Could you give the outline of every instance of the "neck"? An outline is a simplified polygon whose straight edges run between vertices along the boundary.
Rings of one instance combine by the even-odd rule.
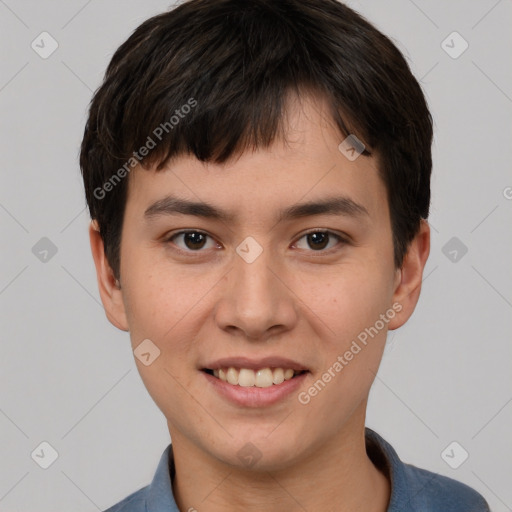
[[[367,456],[364,435],[364,416],[360,429],[343,430],[329,442],[315,449],[286,468],[275,471],[259,471],[234,468],[207,454],[178,431],[170,427],[176,471],[172,490],[180,511],[227,512],[243,510],[249,512],[258,511],[275,512],[285,510],[292,512],[335,510],[339,512],[352,512],[362,510],[369,512],[386,512],[390,496],[390,485],[386,476],[378,470]]]

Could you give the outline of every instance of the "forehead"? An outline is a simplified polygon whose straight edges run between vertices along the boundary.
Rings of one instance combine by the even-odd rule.
[[[202,162],[190,155],[175,156],[163,170],[137,168],[129,175],[127,209],[136,209],[140,215],[169,196],[186,199],[197,203],[204,202],[229,216],[230,222],[238,222],[244,216],[248,219],[256,215],[260,218],[266,213],[282,211],[284,206],[313,201],[329,197],[343,197],[366,210],[371,218],[387,214],[387,194],[378,172],[376,157],[353,154],[338,149],[345,137],[341,135],[331,116],[327,102],[317,97],[298,98],[292,95],[288,100],[282,134],[267,148],[249,148],[224,163]]]

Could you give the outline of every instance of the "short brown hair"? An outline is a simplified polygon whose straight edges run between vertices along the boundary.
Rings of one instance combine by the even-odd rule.
[[[119,277],[119,251],[128,180],[123,179],[139,158],[142,167],[162,169],[173,156],[189,153],[202,161],[223,162],[249,147],[269,147],[281,128],[286,95],[291,91],[313,91],[328,100],[333,118],[343,137],[353,133],[364,143],[366,156],[374,152],[379,156],[379,171],[387,190],[393,236],[395,267],[400,268],[410,242],[419,229],[420,219],[428,217],[430,196],[432,121],[425,98],[404,57],[392,42],[352,9],[334,0],[190,0],[169,11],[148,19],[117,49],[107,69],[104,80],[92,99],[81,148],[80,163],[91,217],[98,221],[106,255],[115,275]],[[150,146],[149,137],[156,145],[143,157],[137,153],[140,148]],[[160,126],[158,144],[154,135]]]

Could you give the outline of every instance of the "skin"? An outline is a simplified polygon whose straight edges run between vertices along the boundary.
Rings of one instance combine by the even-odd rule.
[[[385,186],[377,174],[377,157],[361,156],[351,163],[337,148],[342,138],[329,116],[324,100],[310,96],[300,100],[292,96],[287,106],[286,141],[279,137],[269,148],[246,151],[224,164],[205,164],[190,156],[177,157],[162,171],[135,169],[130,176],[121,247],[120,287],[116,283],[107,261],[96,222],[91,223],[90,240],[97,271],[100,294],[109,320],[120,329],[129,331],[133,350],[145,339],[150,339],[162,353],[149,367],[134,359],[149,393],[165,415],[172,440],[176,467],[173,491],[180,510],[217,511],[323,511],[327,510],[383,512],[387,509],[391,484],[369,459],[365,451],[364,426],[368,394],[382,357],[387,331],[403,326],[413,312],[420,294],[422,274],[430,249],[429,227],[425,220],[410,246],[401,269],[394,269],[392,234]],[[298,392],[307,390],[350,346],[359,333],[376,322],[396,302],[402,310],[306,405],[300,403],[295,392],[272,406],[257,408],[238,407],[216,393],[200,370],[208,361],[236,355],[257,358],[273,355],[290,358],[307,366],[310,372]],[[318,215],[278,222],[277,211],[297,203],[330,197],[334,194],[347,196],[367,209],[368,216]],[[236,215],[232,223],[186,215],[161,215],[145,220],[144,213],[150,205],[169,194],[190,200],[207,202]],[[250,235],[264,250],[250,265],[235,252],[236,247]],[[304,233],[318,228],[348,237],[346,244],[331,236],[327,247],[319,250]],[[198,250],[182,236],[170,240],[171,235],[185,229],[196,229],[208,234],[204,247]],[[249,441],[261,451],[261,459],[249,469],[236,454]]]

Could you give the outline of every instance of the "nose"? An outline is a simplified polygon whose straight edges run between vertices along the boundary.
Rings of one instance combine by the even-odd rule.
[[[270,338],[292,329],[296,325],[299,316],[295,295],[287,283],[286,275],[281,266],[273,260],[270,251],[264,250],[255,260],[250,263],[237,255],[235,256],[232,270],[228,272],[223,283],[219,283],[221,294],[215,309],[215,320],[218,326],[229,333],[251,341],[266,341]]]

